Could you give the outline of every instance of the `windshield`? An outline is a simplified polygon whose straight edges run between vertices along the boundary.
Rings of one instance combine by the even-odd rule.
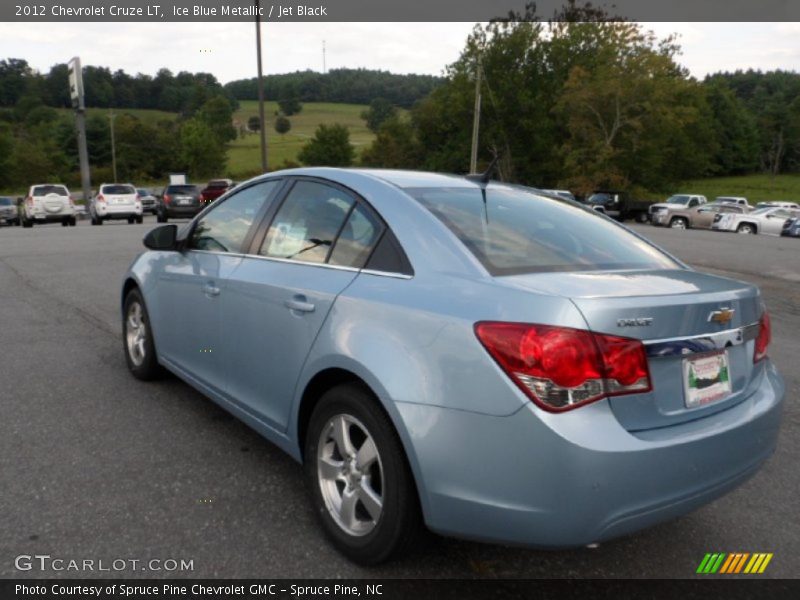
[[[406,190],[452,231],[493,276],[541,272],[679,268],[678,264],[660,251],[594,211],[582,208],[567,202],[541,197],[524,188],[492,186],[485,191],[485,202],[481,190],[476,188],[418,188]]]
[[[138,189],[137,191],[140,196],[150,196],[150,193],[146,190],[142,189]]]
[[[13,205],[13,203],[11,199],[7,197],[0,197],[0,205],[3,206],[8,206]]]
[[[690,200],[690,196],[682,195],[674,195],[667,199],[666,203],[671,204],[676,204],[687,205]]]
[[[774,207],[770,206],[764,206],[766,207],[758,208],[756,209],[751,212],[750,215],[761,215],[766,214],[774,210]]]
[[[590,196],[588,200],[589,203],[604,203],[612,199],[611,195],[607,193],[595,193]]]
[[[106,185],[102,187],[101,192],[105,194],[116,195],[129,195],[136,194],[136,189],[129,185]]]
[[[36,197],[44,196],[48,195],[53,194],[61,196],[69,196],[67,189],[63,186],[57,185],[42,185],[34,187],[32,195]]]

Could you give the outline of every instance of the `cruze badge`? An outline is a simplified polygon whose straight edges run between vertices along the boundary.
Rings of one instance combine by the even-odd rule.
[[[653,322],[653,318],[649,317],[642,317],[638,318],[627,318],[617,319],[617,327],[636,327],[651,326]]]
[[[732,320],[735,310],[728,308],[723,308],[719,310],[713,311],[709,314],[708,321],[718,323],[723,325],[728,323]]]

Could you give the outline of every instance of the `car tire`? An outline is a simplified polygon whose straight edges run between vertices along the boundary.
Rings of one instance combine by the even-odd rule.
[[[27,228],[32,228],[33,226],[33,221],[24,217],[21,219],[22,227]]]
[[[128,217],[127,220],[128,224],[131,225],[135,223],[135,217]]]
[[[330,389],[320,399],[312,414],[306,434],[304,468],[315,511],[327,536],[338,550],[358,564],[374,565],[407,551],[413,544],[422,529],[421,513],[415,483],[399,438],[390,420],[373,395],[361,385],[343,384]],[[358,458],[363,453],[373,458],[363,465],[359,465]],[[349,453],[341,451],[342,440],[349,449]],[[364,450],[371,442],[374,453]],[[344,507],[345,496],[353,500]]]
[[[77,219],[75,216],[71,216],[69,220],[69,226],[71,226],[73,227],[77,225]]]
[[[679,229],[688,229],[688,224],[685,218],[677,217],[671,220],[669,224],[670,228]]]
[[[160,223],[165,223],[167,222],[167,218],[165,214],[161,212],[157,212],[157,222]]]
[[[739,225],[737,229],[737,233],[744,234],[750,234],[755,235],[757,232],[753,225],[746,223]]]
[[[157,360],[149,317],[143,298],[138,288],[134,288],[126,295],[123,306],[123,332],[122,339],[127,365],[132,374],[140,380],[149,381],[157,378],[162,374],[162,369]]]
[[[69,219],[65,219],[61,221],[62,228],[63,227],[68,227],[69,225]]]
[[[142,224],[143,222],[143,215],[138,215],[137,217],[136,215],[135,222],[138,224]]]
[[[638,223],[642,224],[647,223],[649,219],[648,214],[643,212],[640,212],[636,214],[635,221]]]

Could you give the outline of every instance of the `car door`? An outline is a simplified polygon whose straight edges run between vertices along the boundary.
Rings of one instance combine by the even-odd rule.
[[[708,206],[702,206],[693,211],[694,214],[692,226],[696,228],[701,228],[706,229],[710,228],[712,222],[715,215],[722,210],[720,207]]]
[[[223,346],[220,342],[221,317],[220,304],[224,294],[228,277],[242,260],[242,248],[250,241],[248,237],[268,207],[268,203],[281,182],[276,179],[247,187],[200,215],[192,226],[183,251],[165,253],[155,290],[157,296],[154,328],[159,355],[198,381],[220,392],[224,390]]]
[[[337,296],[354,280],[384,226],[365,204],[348,190],[324,181],[301,178],[292,181],[274,215],[267,218],[259,236],[254,240],[250,255],[246,256],[231,276],[223,303],[224,343],[228,385],[226,392],[230,399],[280,431],[286,430],[297,380],[310,349]]]
[[[785,221],[792,216],[791,212],[787,209],[781,209],[776,209],[766,215],[761,221],[761,233],[775,235],[780,235]]]

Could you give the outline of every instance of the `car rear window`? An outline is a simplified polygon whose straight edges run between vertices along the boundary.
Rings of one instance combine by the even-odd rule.
[[[51,194],[62,196],[69,196],[67,189],[63,186],[55,185],[42,185],[34,187],[33,192],[33,196],[39,197],[40,196],[45,196]]]
[[[198,190],[196,186],[192,185],[175,185],[167,187],[167,193],[172,194],[197,194]]]
[[[102,188],[102,192],[106,194],[115,195],[129,195],[136,194],[136,191],[134,187],[129,185],[103,185]]]
[[[0,197],[0,205],[7,206],[13,205],[13,203],[11,199],[7,197]]]
[[[541,272],[679,268],[678,263],[654,247],[598,213],[564,201],[542,197],[524,188],[493,185],[483,191],[477,188],[419,188],[406,190],[450,229],[493,276]]]

